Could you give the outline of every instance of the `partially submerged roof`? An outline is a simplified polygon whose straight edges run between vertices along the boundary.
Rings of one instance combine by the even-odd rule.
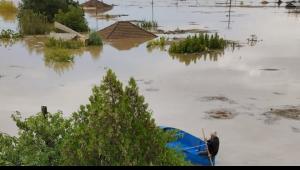
[[[128,21],[118,21],[118,22],[99,31],[98,32],[99,35],[104,39],[110,40],[121,39],[153,39],[157,37],[156,35],[137,26]]]
[[[107,11],[112,9],[114,7],[111,5],[109,5],[105,3],[98,0],[89,0],[86,2],[81,4],[81,6],[85,9],[96,9],[97,11],[101,10],[99,11]]]

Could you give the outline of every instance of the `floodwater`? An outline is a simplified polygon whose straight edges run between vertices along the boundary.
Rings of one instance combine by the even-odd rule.
[[[74,62],[66,64],[46,62],[41,44],[39,39],[31,38],[6,46],[0,45],[0,131],[11,134],[16,134],[16,128],[9,116],[16,111],[20,111],[25,118],[40,111],[40,106],[47,105],[51,113],[61,109],[66,116],[77,110],[81,104],[87,103],[93,85],[98,84],[108,68],[112,69],[125,84],[131,76],[137,79],[141,91],[153,111],[153,115],[159,125],[176,127],[187,131],[202,138],[201,128],[205,128],[206,133],[217,131],[221,139],[221,146],[216,165],[300,165],[299,159],[300,155],[300,123],[296,120],[282,118],[269,121],[263,114],[271,109],[288,105],[293,106],[299,106],[300,100],[300,15],[289,13],[286,8],[270,7],[275,4],[268,4],[263,8],[232,7],[229,20],[229,9],[224,7],[214,7],[216,0],[188,0],[184,1],[168,0],[154,0],[154,7],[151,6],[151,0],[113,0],[108,2],[118,5],[107,14],[122,15],[129,15],[115,19],[118,20],[156,20],[162,29],[166,30],[198,28],[217,32],[227,39],[238,41],[244,45],[234,50],[226,49],[223,53],[210,56],[170,56],[166,51],[155,49],[151,51],[147,50],[145,43],[123,47],[106,44],[100,49],[88,49],[74,52],[75,58]],[[87,14],[87,18],[92,29],[98,30],[115,22],[115,20],[95,20],[94,14]],[[214,119],[207,117],[207,113],[219,109],[231,110],[235,116],[231,119]],[[13,19],[8,19],[0,13],[0,26],[4,29],[17,29],[17,22]],[[232,102],[221,100],[204,100],[213,96],[222,96]],[[247,44],[247,39],[256,34],[259,41]],[[259,5],[259,0],[245,1],[244,5]]]

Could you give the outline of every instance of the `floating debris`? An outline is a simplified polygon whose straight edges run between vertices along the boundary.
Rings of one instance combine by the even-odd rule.
[[[273,92],[274,95],[284,95],[284,93],[277,92]]]
[[[146,85],[149,85],[153,83],[153,80],[148,80],[150,81],[144,81],[145,86]]]
[[[183,30],[178,28],[178,29],[172,31],[172,30],[167,31],[158,29],[159,30],[155,30],[157,31],[153,33],[160,34],[183,34],[192,33],[196,34],[201,33],[208,33],[212,32],[207,30],[201,29],[189,29]]]
[[[300,133],[300,128],[292,127],[291,127],[293,132],[298,133]]]
[[[233,119],[237,114],[225,109],[221,110],[215,110],[207,112],[207,113],[210,118],[219,119]]]
[[[18,75],[14,78],[17,79],[21,77],[23,75],[21,74]]]
[[[217,101],[226,102],[232,104],[236,104],[236,102],[226,97],[222,96],[208,96],[200,98],[203,100],[201,101]]]
[[[273,116],[286,118],[296,120],[300,120],[300,107],[292,106],[286,106],[283,108],[279,109],[275,109],[271,108],[269,112],[264,113],[263,115],[268,116],[266,117],[271,118]]]
[[[259,70],[266,71],[280,71],[280,69],[271,68],[267,68],[265,69],[261,69]]]
[[[147,88],[146,91],[151,92],[158,92],[160,90],[156,88]]]

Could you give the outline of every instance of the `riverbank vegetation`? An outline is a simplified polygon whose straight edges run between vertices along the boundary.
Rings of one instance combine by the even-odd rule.
[[[148,42],[147,44],[147,48],[154,48],[158,47],[162,48],[165,47],[166,44],[168,40],[166,37],[161,37],[158,39],[156,39]]]
[[[228,44],[228,41],[223,39],[222,37],[221,39],[217,33],[216,34],[209,36],[209,34],[201,34],[192,36],[188,36],[186,39],[178,41],[179,42],[173,42],[170,47],[169,50],[170,53],[186,54],[187,53],[198,53],[209,52],[217,50],[224,50]]]
[[[60,165],[92,165],[103,166],[108,165],[112,166],[125,165],[129,166],[142,165],[190,165],[184,159],[182,154],[172,149],[167,148],[166,144],[171,141],[175,140],[175,132],[165,132],[158,127],[152,117],[152,113],[148,107],[143,96],[139,94],[139,90],[135,81],[132,77],[125,88],[113,72],[109,70],[99,86],[95,86],[89,99],[89,104],[83,106],[69,118],[63,117],[62,112],[54,113],[55,114],[45,112],[39,113],[26,119],[22,119],[21,114],[16,112],[12,117],[19,129],[19,133],[18,137],[14,137],[4,134],[0,134],[0,165]]]

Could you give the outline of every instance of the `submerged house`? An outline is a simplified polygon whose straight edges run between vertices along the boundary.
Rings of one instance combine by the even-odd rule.
[[[157,37],[156,35],[150,32],[145,30],[134,24],[128,21],[118,21],[112,25],[105,28],[97,32],[104,40],[110,42],[111,45],[116,48],[120,50],[128,50],[141,44],[153,39]]]
[[[81,4],[80,6],[85,10],[96,10],[98,12],[105,12],[110,10],[114,7],[111,5],[109,5],[101,1],[97,0],[90,0],[86,1],[87,2]]]

